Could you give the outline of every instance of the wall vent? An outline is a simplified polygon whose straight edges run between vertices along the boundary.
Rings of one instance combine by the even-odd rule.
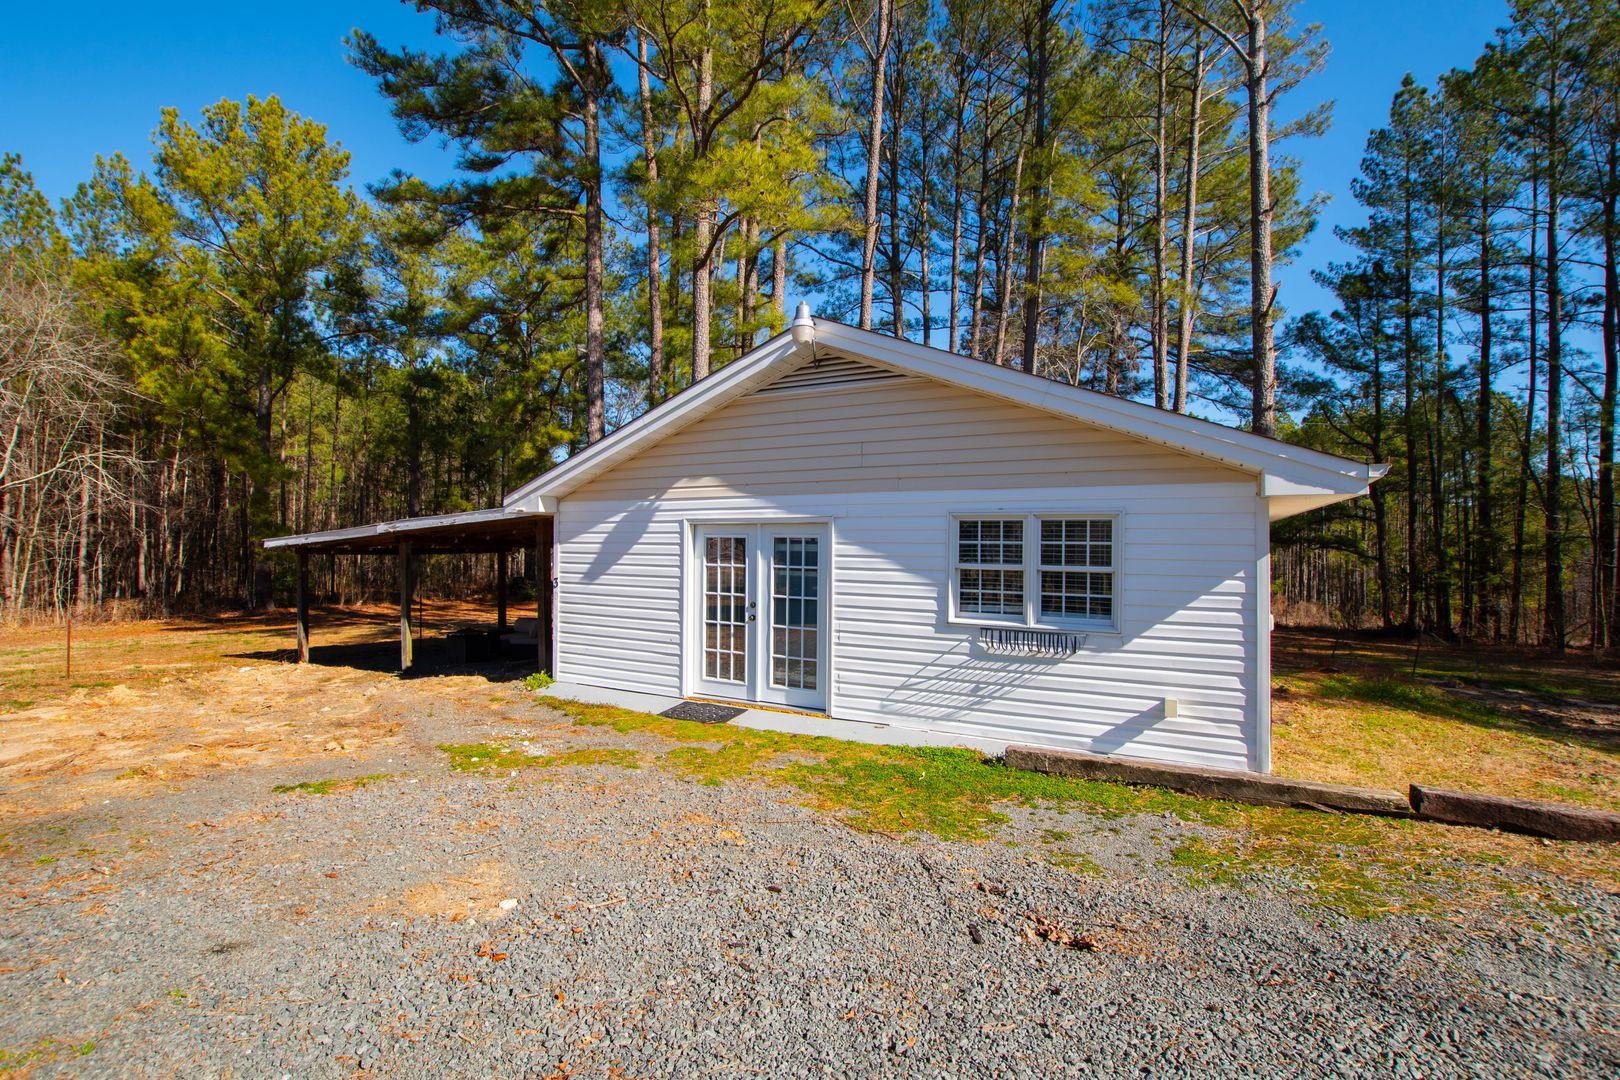
[[[904,377],[899,373],[841,356],[823,356],[800,367],[758,391],[765,393],[832,388]]]

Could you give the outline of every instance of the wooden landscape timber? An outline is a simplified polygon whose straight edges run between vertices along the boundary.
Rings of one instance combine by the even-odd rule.
[[[1575,807],[1539,800],[1507,797],[1414,785],[1410,789],[1410,802],[1419,817],[1446,823],[1496,829],[1555,839],[1582,841],[1620,841],[1620,813]]]
[[[1103,756],[1082,752],[1016,745],[1004,752],[1007,766],[1058,775],[1165,788],[1196,795],[1258,804],[1397,817],[1415,816],[1407,798],[1395,791],[1285,778],[1261,773]]]
[[[1514,832],[1553,839],[1581,841],[1620,841],[1620,813],[1582,808],[1544,801],[1412,785],[1408,796],[1392,790],[1292,779],[1257,773],[1196,766],[1166,764],[1030,746],[1009,746],[1004,761],[1010,767],[1057,775],[1162,788],[1208,797],[1255,804],[1392,817],[1401,817]]]

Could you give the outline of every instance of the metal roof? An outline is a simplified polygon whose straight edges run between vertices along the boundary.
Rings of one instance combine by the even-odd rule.
[[[312,553],[393,554],[402,542],[410,542],[413,551],[420,554],[465,553],[487,553],[533,546],[537,541],[539,524],[550,520],[551,514],[493,508],[466,512],[401,519],[362,526],[270,538],[263,541],[265,549],[290,548]]]

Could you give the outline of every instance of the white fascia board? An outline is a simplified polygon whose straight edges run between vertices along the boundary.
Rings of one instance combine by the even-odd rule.
[[[537,511],[549,499],[554,510],[557,499],[608,469],[777,376],[800,354],[800,347],[784,332],[689,390],[680,393],[591,446],[508,494],[502,502],[508,511]]]
[[[817,320],[817,343],[862,355],[898,370],[962,387],[1070,419],[1081,421],[1254,473],[1346,493],[1370,483],[1369,465],[1255,435],[1211,422],[1008,369],[884,335]]]

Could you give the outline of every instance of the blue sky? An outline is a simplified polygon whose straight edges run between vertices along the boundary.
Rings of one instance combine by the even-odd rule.
[[[89,173],[95,154],[122,151],[140,167],[149,163],[150,135],[162,106],[174,105],[190,116],[219,98],[278,93],[291,108],[324,123],[352,154],[354,180],[363,185],[398,167],[437,179],[450,174],[450,157],[433,145],[410,145],[399,134],[371,80],[347,64],[342,41],[352,27],[364,27],[389,44],[431,45],[431,20],[402,4],[385,0],[354,0],[341,4],[284,0],[273,5],[150,2],[143,4],[32,4],[11,6],[0,55],[0,151],[19,151],[45,193],[59,199]],[[1333,51],[1326,70],[1299,91],[1296,105],[1334,98],[1336,119],[1328,136],[1285,148],[1303,159],[1306,188],[1331,196],[1320,226],[1295,264],[1281,269],[1281,303],[1294,314],[1329,303],[1309,279],[1309,271],[1345,255],[1331,228],[1360,220],[1349,190],[1368,130],[1382,122],[1401,77],[1409,70],[1424,82],[1453,67],[1469,65],[1506,15],[1506,0],[1304,0],[1303,17],[1322,24]]]

